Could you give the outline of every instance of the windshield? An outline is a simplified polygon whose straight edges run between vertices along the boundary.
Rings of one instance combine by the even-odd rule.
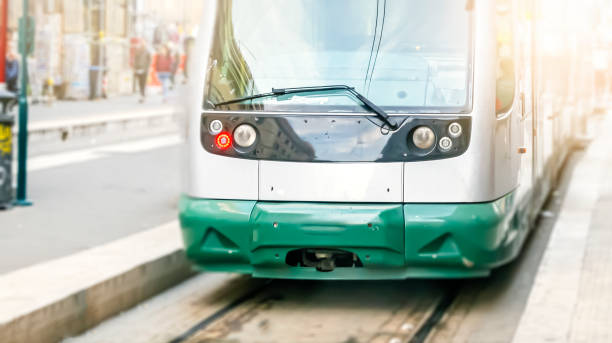
[[[466,8],[466,2],[457,0],[268,0],[220,0],[214,39],[209,61],[205,99],[205,108],[212,109],[214,104],[256,94],[269,92],[274,88],[282,88],[344,84],[353,87],[386,112],[466,112],[470,104],[471,52],[470,12]],[[247,110],[317,112],[362,112],[367,111],[349,94],[323,91],[261,98],[230,105],[230,109]]]

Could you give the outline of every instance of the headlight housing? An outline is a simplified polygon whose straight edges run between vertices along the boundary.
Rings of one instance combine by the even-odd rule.
[[[422,150],[427,150],[432,149],[436,141],[436,136],[433,130],[429,127],[425,126],[422,126],[417,128],[413,131],[412,138],[414,146]]]
[[[257,139],[257,132],[253,126],[246,124],[242,124],[235,129],[233,135],[235,144],[243,148],[248,148],[254,145]]]

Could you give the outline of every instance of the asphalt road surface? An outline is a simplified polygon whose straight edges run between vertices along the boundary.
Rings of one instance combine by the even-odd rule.
[[[181,152],[179,136],[171,135],[135,140],[117,144],[97,146],[80,150],[71,150],[33,157],[29,161],[29,196],[35,206],[0,212],[0,274],[63,256],[121,238],[133,233],[148,229],[176,219],[181,176],[180,169]]]

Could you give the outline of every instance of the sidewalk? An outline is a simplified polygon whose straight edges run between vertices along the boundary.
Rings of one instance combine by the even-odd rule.
[[[596,139],[586,152],[584,157],[573,174],[572,179],[566,199],[539,269],[528,302],[513,340],[514,343],[533,342],[612,342],[612,159],[610,148],[612,137],[608,134],[612,128],[612,113],[608,113],[599,127]]]
[[[134,235],[59,259],[49,261],[0,276],[0,342],[5,343],[57,343],[68,337],[80,334],[104,321],[141,303],[190,277],[194,274],[185,256],[177,222],[174,221]]]

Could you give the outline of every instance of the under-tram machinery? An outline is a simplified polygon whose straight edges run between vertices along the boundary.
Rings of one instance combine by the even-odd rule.
[[[193,61],[189,91],[186,189],[180,203],[180,219],[188,257],[206,270],[244,273],[269,278],[348,279],[399,279],[413,277],[457,278],[487,276],[492,269],[516,259],[561,167],[591,108],[592,76],[586,51],[589,29],[584,27],[589,9],[585,3],[553,0],[290,0],[221,0],[207,2]]]

